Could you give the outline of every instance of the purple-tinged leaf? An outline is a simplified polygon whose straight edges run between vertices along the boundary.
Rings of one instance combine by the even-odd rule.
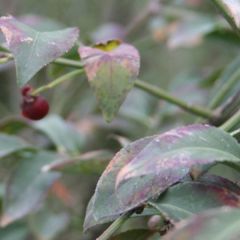
[[[78,38],[79,32],[77,28],[68,28],[63,30],[48,32],[39,32],[22,23],[18,21],[12,16],[5,17],[0,17],[0,29],[4,35],[6,41],[6,45],[9,50],[13,53],[15,60],[17,74],[17,78],[19,86],[23,86],[25,84],[42,68],[71,49]]]
[[[185,181],[169,188],[166,193],[161,195],[158,200],[148,202],[149,206],[150,205],[168,218],[172,221],[178,221],[184,219],[193,215],[209,209],[223,206],[240,207],[240,189],[237,185],[230,181],[224,178],[216,176],[212,176],[202,176],[199,180],[195,181]]]
[[[115,186],[117,196],[122,205],[128,208],[137,206],[143,203],[149,199],[157,196],[169,187],[184,178],[190,172],[192,168],[196,169],[203,170],[218,162],[227,162],[240,163],[240,146],[235,139],[225,132],[217,128],[206,125],[196,124],[178,128],[157,136],[136,155],[135,155],[131,161],[120,170],[117,176]]]
[[[98,182],[94,195],[88,207],[87,214],[85,221],[85,227],[86,229],[94,225],[98,222],[101,223],[113,219],[123,213],[142,205],[150,199],[157,197],[168,188],[172,185],[182,180],[191,170],[194,167],[205,169],[218,162],[223,162],[227,161],[235,163],[240,163],[240,146],[235,139],[223,131],[207,125],[196,124],[172,130],[163,134],[158,135],[141,139],[123,148],[111,161]]]
[[[43,166],[49,163],[58,159],[58,156],[49,152],[35,152],[37,153],[30,154],[23,159],[19,160],[17,167],[12,177],[9,182],[6,194],[5,195],[3,207],[3,213],[1,217],[0,225],[5,226],[25,216],[31,212],[36,211],[44,198],[45,198],[49,189],[55,181],[60,177],[60,173],[46,172],[42,172],[41,170]]]
[[[201,214],[188,219],[179,223],[179,225],[165,236],[162,240],[203,240],[207,239],[216,240],[224,239],[229,240],[236,240],[240,239],[240,209],[223,207],[225,208],[218,208],[214,210],[208,211]]]
[[[88,79],[90,84],[94,91],[98,101],[98,103],[103,113],[105,120],[109,122],[114,118],[119,109],[127,94],[134,85],[134,81],[139,73],[140,63],[140,57],[138,51],[131,45],[124,43],[122,43],[117,40],[113,40],[106,43],[100,43],[92,47],[83,46],[79,48],[79,53],[83,61],[85,61],[85,68]]]
[[[132,158],[146,145],[154,138],[153,137],[145,138],[140,140],[135,143],[132,143],[125,147],[118,153],[116,155],[105,170],[98,183],[95,193],[90,201],[88,205],[87,211],[84,224],[84,229],[86,230],[96,225],[111,221],[117,218],[120,214],[124,212],[124,210],[116,197],[115,192],[115,183],[117,175],[121,168],[126,164],[131,161]],[[107,208],[102,206],[108,206]]]

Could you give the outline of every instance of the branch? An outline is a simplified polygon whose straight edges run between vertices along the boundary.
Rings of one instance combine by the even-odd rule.
[[[210,104],[210,108],[213,109],[217,107],[220,104],[227,94],[234,86],[239,80],[240,74],[240,70],[239,70],[235,72],[228,81],[225,82],[219,91],[213,99]]]
[[[218,0],[212,0],[212,1],[220,11],[222,15],[227,21],[230,24],[233,29],[238,35],[240,38],[240,32],[238,24],[235,19],[235,18],[239,18],[239,16],[237,16],[239,13],[240,5],[238,1],[236,0],[234,5],[234,1],[233,3],[226,3],[224,3],[228,1]]]
[[[159,13],[160,11],[160,4],[159,0],[148,0],[150,1],[146,4],[148,5],[144,7],[144,10],[139,13],[130,23],[126,28],[125,32],[125,36],[129,36],[130,35],[139,29],[147,22],[150,17],[155,15]]]
[[[135,85],[138,88],[145,91],[146,92],[150,93],[150,94],[166,101],[180,107],[188,112],[201,117],[208,119],[214,119],[217,117],[211,110],[204,107],[194,106],[189,104],[182,100],[177,98],[164,90],[148,83],[144,82],[140,80],[136,80]]]
[[[225,131],[229,131],[237,125],[240,124],[240,110],[238,110],[234,115],[223,124],[220,128],[224,130]]]
[[[65,81],[68,80],[69,80],[78,75],[83,73],[84,71],[83,69],[80,69],[73,71],[64,75],[63,75],[60,77],[54,80],[48,84],[40,87],[32,92],[30,94],[34,96],[34,95],[38,95],[39,93],[52,88],[59,84],[60,84]]]
[[[240,134],[240,128],[230,133],[231,136],[236,137]]]
[[[218,126],[226,121],[239,109],[240,103],[240,90],[239,89],[233,96],[229,97],[225,103],[217,109],[216,110],[217,114],[218,113],[219,118],[211,122],[213,124],[217,126]]]
[[[119,229],[128,218],[132,215],[134,211],[130,211],[126,213],[121,216],[110,225],[103,233],[100,237],[95,240],[107,240]]]

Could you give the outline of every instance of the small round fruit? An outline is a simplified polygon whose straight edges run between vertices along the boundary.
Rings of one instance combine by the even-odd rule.
[[[25,117],[32,120],[39,120],[43,118],[48,114],[49,110],[49,105],[46,99],[41,96],[31,96],[25,95],[27,96],[24,96],[22,104],[21,103],[22,115]]]
[[[22,96],[28,96],[31,91],[32,91],[32,87],[29,85],[25,85],[21,90],[21,91]]]

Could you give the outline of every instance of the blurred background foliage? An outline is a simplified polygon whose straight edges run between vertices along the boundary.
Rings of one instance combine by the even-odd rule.
[[[2,133],[14,134],[19,136],[37,147],[57,152],[63,155],[74,156],[92,151],[101,150],[101,155],[97,152],[90,156],[90,162],[80,166],[76,169],[65,169],[61,178],[53,186],[49,192],[46,201],[30,215],[6,228],[0,230],[0,239],[7,240],[49,240],[53,239],[64,240],[82,240],[95,239],[103,228],[99,227],[83,235],[82,228],[86,206],[94,190],[96,182],[109,159],[123,145],[130,141],[152,134],[158,133],[176,126],[194,122],[196,118],[179,109],[156,99],[137,89],[132,90],[121,108],[117,118],[110,124],[104,123],[92,92],[84,76],[64,83],[56,88],[45,93],[50,102],[51,114],[48,118],[36,123],[29,122],[21,118],[19,107],[21,99],[16,82],[14,64],[11,62],[0,66],[0,129]],[[85,44],[92,44],[97,40],[128,31],[125,41],[130,42],[139,50],[141,57],[141,68],[140,79],[161,86],[191,104],[207,105],[211,99],[213,90],[219,78],[228,64],[236,58],[239,48],[239,40],[220,16],[210,1],[186,0],[161,1],[160,5],[156,5],[138,26],[135,21],[145,14],[151,1],[145,0],[40,0],[0,0],[0,16],[10,14],[18,17],[27,23],[43,30],[52,30],[72,26],[80,27],[80,41]],[[33,85],[38,86],[45,84],[69,70],[55,65],[49,65],[34,78]],[[9,171],[8,164],[3,166],[0,175],[2,180],[1,189],[5,188],[9,184],[7,180],[14,171]],[[127,229],[146,228],[146,218],[138,220],[138,224],[129,222]],[[236,180],[236,175],[232,170],[226,171],[219,167],[212,172],[221,172],[231,178]],[[67,57],[78,59],[76,49],[68,53]],[[4,196],[4,189],[0,193]],[[17,156],[12,156],[12,161]]]

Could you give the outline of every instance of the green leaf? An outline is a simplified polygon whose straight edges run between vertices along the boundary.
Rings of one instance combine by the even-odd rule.
[[[22,131],[22,130],[26,128],[30,128],[31,127],[30,123],[28,123],[25,119],[16,117],[12,117],[10,118],[6,118],[1,121],[0,122],[0,132],[2,132],[8,134],[15,134],[15,135]]]
[[[69,159],[65,160],[57,161],[43,167],[44,171],[58,171],[68,173],[73,173],[94,174],[98,174],[102,172],[105,168],[112,157],[113,155],[112,153],[106,150],[97,150],[99,151],[94,151],[85,153],[81,155],[68,160]]]
[[[240,189],[237,185],[230,181],[221,177],[213,176],[205,176],[200,179],[196,181],[185,181],[168,189],[167,192],[161,195],[158,200],[148,202],[150,205],[171,220],[177,221],[182,219],[187,218],[193,215],[201,212],[208,209],[215,208],[227,205],[232,207],[236,207],[240,206]]]
[[[136,144],[135,142],[128,145],[119,152],[113,159],[110,163],[111,165],[108,166],[101,177],[97,185],[95,193],[89,203],[87,209],[84,225],[84,229],[86,230],[98,224],[109,222],[117,218],[124,211],[118,203],[119,202],[115,194],[115,180],[120,169],[131,160],[131,157],[135,155],[140,150],[138,149],[143,147],[151,141],[152,137],[148,137],[150,138],[146,138],[139,140]],[[101,207],[104,205],[109,207]],[[118,158],[121,157],[121,160]]]
[[[140,57],[138,51],[132,46],[128,44],[122,43],[116,41],[110,41],[105,44],[102,43],[94,46],[95,47],[88,47],[84,46],[79,48],[79,52],[81,59],[85,61],[85,68],[86,72],[90,85],[93,89],[95,93],[99,105],[103,113],[104,118],[108,122],[112,121],[118,111],[128,92],[130,91],[139,72],[140,62]]]
[[[72,125],[65,121],[63,119],[56,115],[49,115],[49,116],[41,120],[34,123],[35,128],[45,133],[52,141],[56,146],[59,152],[66,152],[72,154],[76,154],[80,152],[84,140],[83,137],[77,129],[75,129]]]
[[[69,222],[69,218],[67,214],[63,213],[53,213],[51,210],[47,209],[45,210],[40,212],[36,214],[30,216],[29,220],[29,224],[31,224],[31,229],[36,237],[36,239],[47,240],[52,240],[56,238],[60,233],[64,231],[66,227]]]
[[[2,158],[19,151],[22,150],[29,149],[33,148],[30,145],[23,140],[17,137],[4,134],[0,134],[0,157]]]
[[[93,197],[89,205],[85,221],[85,228],[89,228],[97,222],[103,222],[107,220],[113,219],[123,213],[141,205],[150,199],[158,196],[172,185],[182,180],[193,168],[202,171],[218,162],[240,163],[240,146],[235,139],[225,132],[217,128],[206,125],[196,124],[178,128],[159,135],[149,137],[141,139],[123,148],[112,160],[102,175],[98,183]],[[109,208],[105,208],[106,204]]]
[[[78,32],[79,32],[77,28],[67,28],[67,29],[49,32],[39,32],[22,23],[21,23],[11,16],[5,17],[0,17],[0,29],[3,33],[6,40],[6,44],[10,51],[13,53],[15,60],[17,75],[17,79],[19,86],[23,86],[25,84],[42,68],[71,49],[76,41],[78,37]]]
[[[0,239],[5,240],[26,240],[28,234],[28,230],[26,225],[20,223],[16,223],[11,225],[4,228],[0,229]]]
[[[240,146],[235,139],[225,132],[217,128],[206,125],[195,124],[171,130],[163,134],[155,136],[153,140],[143,148],[133,157],[131,161],[120,170],[117,176],[115,184],[116,193],[121,205],[129,208],[135,207],[143,203],[147,200],[160,194],[173,184],[179,181],[183,178],[193,169],[201,172],[207,168],[218,162],[225,162],[240,163]]]
[[[14,173],[10,179],[4,199],[3,212],[0,222],[1,226],[5,226],[14,221],[23,217],[33,211],[36,211],[40,204],[47,194],[48,190],[54,182],[56,180],[60,177],[59,173],[48,173],[42,172],[42,167],[47,164],[59,158],[58,156],[49,152],[38,152],[29,154],[19,161]]]
[[[216,240],[225,240],[229,239],[234,240],[240,239],[240,209],[232,208],[219,208],[214,210],[205,212],[197,216],[191,218],[185,221],[180,224],[171,232],[164,237],[163,236],[163,240],[203,240],[207,239]]]

